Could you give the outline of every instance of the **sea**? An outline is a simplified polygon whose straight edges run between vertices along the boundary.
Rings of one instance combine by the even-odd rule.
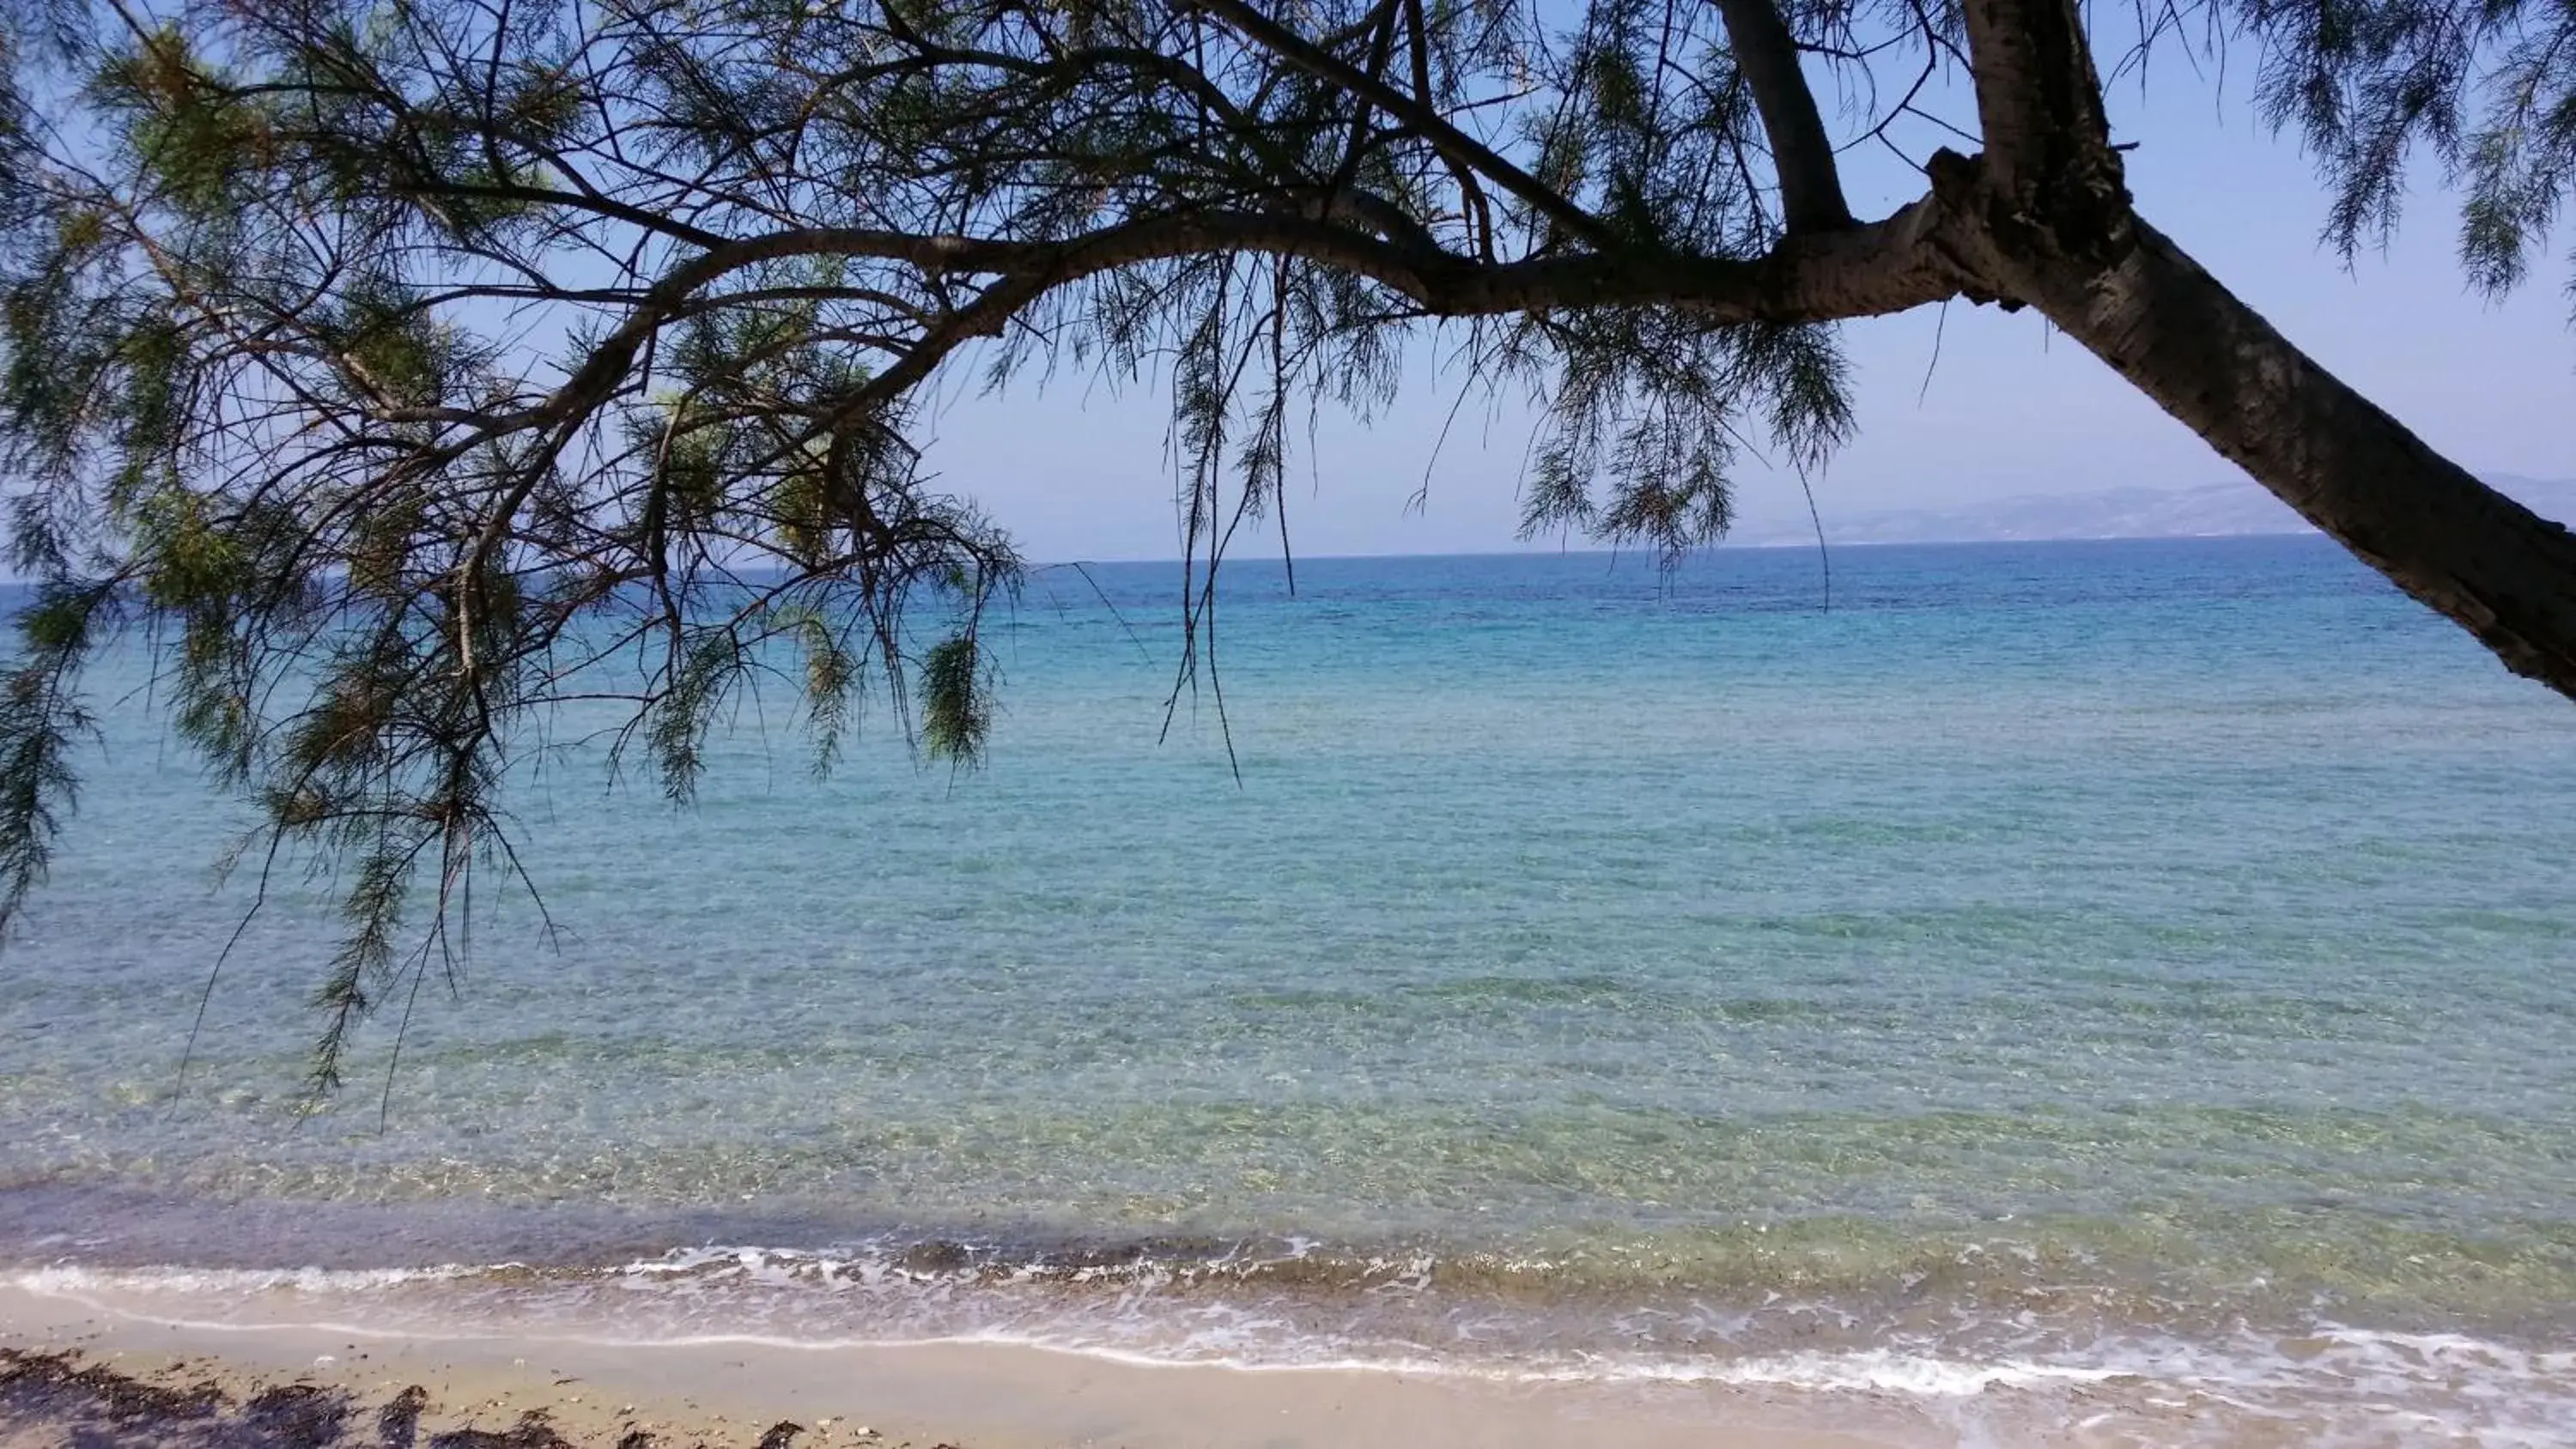
[[[1139,1361],[1350,1368],[1516,1382],[1755,1386],[1778,1398],[1910,1405],[1930,1442],[1988,1444],[2576,1444],[2576,706],[2523,679],[2320,538],[1715,550],[1679,564],[1600,553],[1295,561],[1236,557],[1221,576],[1214,675],[1180,685],[1180,564],[1040,568],[988,633],[1003,702],[983,769],[926,764],[881,703],[823,778],[783,692],[729,713],[696,804],[674,808],[576,719],[549,733],[505,795],[541,902],[483,880],[465,964],[366,1026],[341,1094],[307,1112],[316,987],[337,934],[324,879],[286,872],[254,916],[248,872],[216,869],[249,818],[175,741],[141,641],[94,673],[104,733],[49,881],[0,955],[0,1283],[52,1294],[166,1295],[209,1312],[666,1340],[1019,1342]]]

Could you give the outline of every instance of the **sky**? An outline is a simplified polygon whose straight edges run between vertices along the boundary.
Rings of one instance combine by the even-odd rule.
[[[2471,294],[2455,262],[2457,204],[2423,166],[2394,245],[2359,256],[2350,268],[2318,239],[2327,201],[2293,139],[2272,137],[2251,113],[2246,75],[2195,74],[2177,53],[2159,57],[2147,87],[2115,82],[2110,99],[2139,211],[2320,361],[2473,472],[2552,478],[2576,476],[2576,332],[2570,332],[2564,234],[2521,290],[2499,305]],[[1812,483],[1827,528],[1837,515],[2132,487],[2256,486],[2038,316],[1956,305],[1844,326],[1843,338],[1856,372],[1859,437]],[[975,497],[1034,560],[1172,558],[1180,552],[1160,390],[1112,390],[1080,375],[987,397],[958,375],[943,388],[929,464],[947,490]],[[1402,400],[1370,425],[1327,409],[1289,497],[1290,536],[1299,555],[1479,552],[1513,549],[1528,416],[1469,404],[1442,443],[1455,388],[1438,388],[1436,350],[1415,348]],[[1880,217],[1921,193],[1921,177],[1854,153],[1845,176],[1856,213]],[[1749,520],[1803,518],[1807,506],[1794,476],[1749,463],[1737,479],[1740,512]]]

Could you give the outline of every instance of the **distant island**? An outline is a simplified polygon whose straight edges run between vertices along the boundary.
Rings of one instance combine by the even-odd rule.
[[[2134,486],[2084,494],[2024,495],[1953,507],[1838,512],[1829,496],[1818,499],[1827,542],[1843,544],[2075,540],[2296,534],[2315,531],[2284,504],[2248,480],[2179,489]],[[1727,538],[1730,545],[1757,547],[1806,544],[1816,540],[1815,523],[1807,517],[1767,507],[1740,521]],[[2576,480],[2486,474],[2486,481],[2548,518],[2576,520]]]

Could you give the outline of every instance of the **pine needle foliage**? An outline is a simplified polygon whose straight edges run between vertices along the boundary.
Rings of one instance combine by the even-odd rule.
[[[876,697],[931,762],[976,763],[993,743],[995,671],[979,630],[1022,571],[1007,535],[924,469],[915,399],[943,367],[1078,369],[1165,388],[1186,566],[1182,687],[1214,653],[1215,569],[1247,527],[1285,538],[1295,445],[1318,405],[1371,413],[1394,397],[1410,337],[1436,329],[1447,389],[1526,392],[1542,421],[1523,483],[1524,522],[1677,556],[1725,534],[1742,459],[1820,467],[1855,425],[1836,322],[1950,300],[2044,305],[2012,259],[2109,256],[2079,201],[2120,193],[2116,157],[2076,103],[2050,178],[2000,201],[1970,195],[1985,162],[1933,149],[1997,115],[2099,95],[2086,40],[2135,62],[2160,45],[2255,51],[2263,113],[2304,140],[2334,189],[2326,235],[2350,249],[2394,224],[2410,156],[2430,152],[2464,191],[2461,250],[2478,284],[2503,290],[2526,276],[2576,169],[2576,8],[2557,0],[2246,0],[2077,15],[2061,0],[625,0],[0,0],[0,449],[12,559],[37,590],[0,692],[0,926],[23,909],[76,802],[85,663],[137,628],[162,641],[173,729],[260,812],[259,859],[317,862],[340,882],[346,935],[320,990],[316,1090],[335,1087],[351,1032],[383,1004],[456,963],[476,871],[521,877],[502,799],[567,704],[623,703],[615,762],[690,800],[733,703],[766,679],[798,690],[825,770]],[[1892,147],[1926,169],[1935,193],[1880,223],[1851,218],[1834,159],[1854,146]],[[2056,80],[2010,73],[2034,54],[2068,62]]]

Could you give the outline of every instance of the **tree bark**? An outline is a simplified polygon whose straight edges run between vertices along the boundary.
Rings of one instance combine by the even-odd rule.
[[[2160,232],[2131,216],[2129,244],[2107,269],[2076,265],[2061,257],[1999,258],[2017,294],[2294,509],[2417,599],[2466,628],[2512,669],[2576,699],[2576,534],[2483,484],[2302,352]]]
[[[1851,226],[1853,219],[1841,188],[1833,144],[1822,122],[1814,95],[1803,76],[1795,38],[1774,0],[1717,0],[1737,66],[1750,87],[1773,155],[1786,230],[1797,234]]]
[[[2576,699],[2576,536],[2483,484],[2303,353],[2134,211],[2110,137],[2078,0],[1965,0],[1962,11],[1971,51],[1986,153],[1975,159],[1937,152],[1928,170],[1963,263],[2003,298],[2032,306],[2286,503],[2420,601],[2468,629],[2510,668]]]

